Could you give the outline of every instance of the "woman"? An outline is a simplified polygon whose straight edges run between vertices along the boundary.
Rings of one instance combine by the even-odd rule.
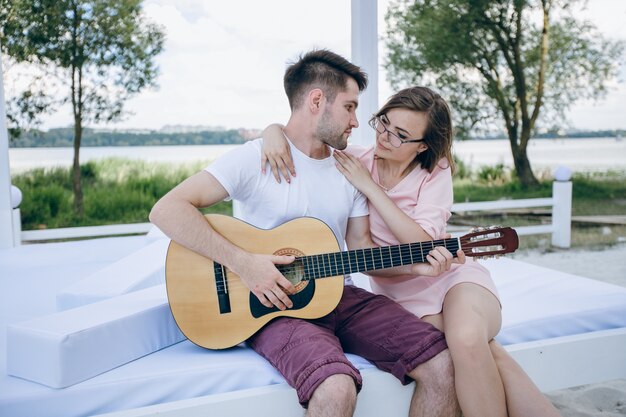
[[[379,246],[444,238],[453,198],[452,179],[452,124],[448,105],[442,97],[426,87],[413,87],[395,93],[369,122],[376,132],[376,145],[366,149],[350,147],[344,152],[334,152],[338,168],[354,186],[368,198],[372,239]],[[456,264],[438,277],[410,276],[381,277],[371,273],[370,280],[373,291],[390,297],[418,316],[444,331],[454,365],[457,396],[464,416],[543,416],[560,415],[502,347],[493,339],[501,328],[501,308],[496,288],[487,270],[476,262],[469,261],[463,264]],[[268,162],[278,180],[280,170],[287,180],[295,173],[280,125],[271,125],[264,133],[263,170]]]

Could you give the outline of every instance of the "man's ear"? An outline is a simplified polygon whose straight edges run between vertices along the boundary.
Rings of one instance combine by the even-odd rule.
[[[319,88],[315,88],[310,91],[308,97],[308,104],[310,111],[314,114],[319,113],[324,97],[323,91]]]

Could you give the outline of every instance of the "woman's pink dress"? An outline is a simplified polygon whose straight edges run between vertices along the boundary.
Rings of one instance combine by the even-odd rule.
[[[487,270],[472,258],[467,258],[465,265],[453,264],[450,270],[437,277],[407,275],[387,278],[370,275],[370,281],[373,292],[388,296],[419,317],[441,313],[445,294],[454,286],[461,283],[473,283],[484,287],[499,299],[497,290]],[[387,194],[401,210],[413,219],[434,239],[444,238],[447,222],[451,215],[450,211],[453,201],[453,191],[451,170],[443,160],[431,173],[418,166],[393,188],[386,191]],[[380,246],[395,245],[400,243],[393,235],[376,209],[370,203],[369,207],[371,232],[373,241]],[[370,171],[375,182],[379,183],[378,172],[374,157],[374,149],[350,146],[346,151],[360,159]]]

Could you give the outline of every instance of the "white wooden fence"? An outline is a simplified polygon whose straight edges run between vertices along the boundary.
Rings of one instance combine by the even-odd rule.
[[[552,246],[564,248],[570,247],[571,231],[572,183],[568,181],[554,181],[553,186],[553,193],[551,198],[542,198],[459,203],[453,205],[452,212],[489,211],[510,209],[542,207],[552,207],[551,224],[542,225],[515,227],[518,235],[545,234],[552,234]],[[50,229],[21,231],[21,225],[19,207],[14,212],[14,226],[19,229],[15,231],[14,236],[21,238],[21,242],[15,242],[16,246],[23,242],[42,241],[63,239],[86,238],[108,236],[116,236],[147,233],[151,227],[151,223],[143,223]]]
[[[554,181],[553,184],[552,198],[515,199],[480,202],[457,203],[453,205],[452,212],[483,211],[493,211],[509,209],[544,207],[552,207],[551,223],[543,225],[514,227],[518,235],[547,234],[552,234],[552,245],[556,247],[565,248],[570,247],[571,241],[572,181]]]

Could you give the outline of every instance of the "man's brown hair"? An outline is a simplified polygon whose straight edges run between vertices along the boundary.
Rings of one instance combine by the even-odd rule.
[[[298,61],[289,65],[284,76],[284,86],[292,111],[298,108],[304,103],[304,94],[314,88],[320,88],[330,103],[334,101],[338,93],[346,90],[348,78],[354,79],[358,85],[359,91],[363,91],[367,85],[367,74],[358,67],[339,55],[326,49],[311,51],[299,57]]]

